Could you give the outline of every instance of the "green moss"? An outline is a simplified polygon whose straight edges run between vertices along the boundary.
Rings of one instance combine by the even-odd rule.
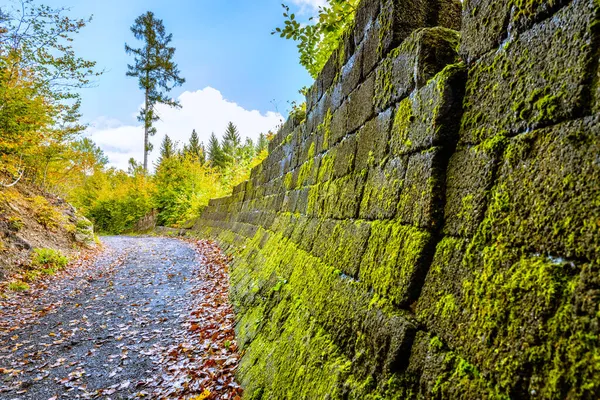
[[[402,154],[407,152],[406,148],[410,149],[412,143],[409,137],[409,129],[414,118],[412,99],[408,98],[403,100],[398,104],[392,128],[391,144],[392,151],[396,154]]]
[[[413,294],[415,279],[421,272],[421,264],[425,249],[431,240],[431,236],[428,232],[394,222],[375,221],[372,225],[371,234],[366,251],[361,264],[360,275],[360,281],[371,287],[379,295],[390,299],[393,304],[402,305],[411,300]]]
[[[293,174],[292,172],[288,172],[285,176],[284,181],[285,188],[288,190],[291,190],[294,186],[293,178]]]
[[[30,286],[26,283],[25,282],[16,280],[17,281],[13,281],[8,284],[8,288],[10,291],[21,292],[26,291],[30,289]]]

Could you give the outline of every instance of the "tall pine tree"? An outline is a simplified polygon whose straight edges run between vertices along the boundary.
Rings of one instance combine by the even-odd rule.
[[[135,49],[125,44],[126,54],[134,54],[135,65],[128,65],[127,76],[137,77],[140,89],[144,91],[145,97],[144,106],[137,119],[144,124],[144,168],[147,172],[148,160],[148,153],[154,149],[148,138],[156,134],[156,129],[153,125],[159,118],[155,111],[156,104],[163,104],[173,107],[181,107],[180,103],[167,95],[175,86],[181,86],[186,80],[179,76],[180,72],[173,60],[175,48],[168,45],[172,40],[172,34],[167,34],[162,20],[156,19],[153,13],[149,11],[137,18],[131,29],[136,39],[143,41],[143,47]]]
[[[160,156],[157,162],[157,166],[159,166],[166,160],[171,158],[177,154],[177,150],[176,150],[174,142],[166,134],[161,145],[160,152]]]
[[[200,163],[204,164],[205,160],[203,145],[200,143],[198,135],[194,129],[189,140],[189,144],[184,146],[184,154],[189,155],[200,162]]]
[[[229,122],[222,140],[222,149],[225,156],[227,162],[232,163],[240,158],[241,148],[241,138],[236,126],[231,122]]]
[[[256,146],[256,153],[259,154],[264,150],[268,150],[268,141],[267,137],[264,133],[260,133]]]
[[[226,160],[225,155],[214,132],[213,131],[210,138],[208,148],[208,157],[213,167],[224,168],[226,165]]]

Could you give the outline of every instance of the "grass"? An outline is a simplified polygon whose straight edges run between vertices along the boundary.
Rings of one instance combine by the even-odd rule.
[[[11,291],[17,292],[21,292],[26,291],[30,289],[30,286],[26,283],[22,281],[16,280],[11,282],[8,285],[8,289]]]

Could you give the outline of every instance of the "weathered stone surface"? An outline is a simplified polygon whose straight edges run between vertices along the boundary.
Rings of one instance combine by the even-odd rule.
[[[369,220],[392,219],[396,214],[400,197],[404,183],[404,179],[407,165],[406,159],[395,158],[388,160],[384,166],[380,166],[372,167],[369,171],[361,203],[359,214],[360,218]]]
[[[346,138],[336,146],[336,155],[333,168],[333,174],[335,178],[340,178],[350,173],[354,170],[354,163],[356,155],[357,139],[356,135],[353,135]]]
[[[461,53],[469,62],[498,47],[510,35],[515,36],[527,29],[535,22],[547,18],[558,9],[569,2],[568,0],[559,0],[549,1],[537,0],[525,1],[503,0],[464,0],[462,32],[464,36],[461,45]]]
[[[357,218],[363,191],[366,179],[366,173],[354,173],[330,182],[328,188],[327,194],[324,203],[323,215],[328,218],[345,219],[352,219]]]
[[[375,106],[378,111],[386,109],[393,103],[405,97],[416,88],[424,86],[427,82],[447,65],[455,63],[457,59],[458,32],[444,28],[426,28],[417,30],[400,46],[391,52],[376,70],[375,88],[376,92],[375,99]]]
[[[349,95],[348,102],[347,131],[354,132],[372,117],[374,113],[373,99],[374,95],[374,78],[371,76],[362,84]]]
[[[443,192],[442,188],[445,182],[445,159],[441,148],[433,148],[413,155],[409,159],[398,206],[398,217],[403,223],[423,228],[438,228],[443,214]]]
[[[483,218],[487,202],[487,196],[492,186],[495,168],[498,160],[497,152],[503,148],[488,148],[484,145],[463,148],[459,148],[452,156],[447,169],[446,188],[446,201],[444,215],[444,233],[456,236],[472,236]]]
[[[525,246],[535,252],[546,254],[558,254],[568,257],[596,260],[600,258],[600,163],[598,158],[600,154],[600,124],[593,118],[586,118],[521,135],[510,141],[500,168],[495,186],[491,194],[492,202],[486,216],[489,222],[491,236],[499,236],[512,245]]]
[[[340,84],[341,88],[341,98],[343,99],[347,97],[358,85],[362,77],[362,61],[363,53],[359,52],[349,59],[342,69],[341,74],[341,80]]]
[[[458,140],[459,118],[461,114],[462,84],[464,80],[464,66],[457,64],[448,67],[411,96],[401,101],[396,110],[391,139],[391,153],[397,155],[402,155],[424,150],[434,146],[454,147]]]
[[[469,72],[461,137],[464,142],[477,143],[497,135],[516,134],[529,129],[554,123],[579,116],[587,106],[588,91],[585,87],[595,72],[589,68],[595,64],[596,51],[593,46],[594,38],[592,26],[596,20],[589,14],[587,1],[576,1],[554,14],[553,18],[543,21],[513,41],[507,43],[496,52],[488,54],[476,63]]]
[[[359,130],[357,140],[357,149],[355,163],[355,170],[360,171],[371,166],[375,166],[381,163],[389,152],[389,141],[391,126],[392,114],[392,110],[390,109],[385,112],[380,113],[372,120],[368,122]]]
[[[431,236],[428,232],[396,222],[390,222],[374,221],[371,226],[371,235],[369,239],[367,249],[362,260],[359,276],[361,283],[373,289],[379,296],[388,300],[396,305],[406,305],[412,301],[417,293],[426,272],[425,260],[431,247]]]

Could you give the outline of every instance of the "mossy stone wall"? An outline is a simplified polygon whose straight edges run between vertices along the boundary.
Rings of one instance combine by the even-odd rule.
[[[238,375],[248,399],[600,399],[600,222],[599,17],[599,1],[465,0],[463,6],[453,0],[362,0],[354,25],[307,94],[306,120],[288,120],[269,145],[270,155],[230,197],[212,200],[195,226],[194,234],[216,239],[233,257],[231,272],[231,298],[238,314],[237,333],[243,354]]]

